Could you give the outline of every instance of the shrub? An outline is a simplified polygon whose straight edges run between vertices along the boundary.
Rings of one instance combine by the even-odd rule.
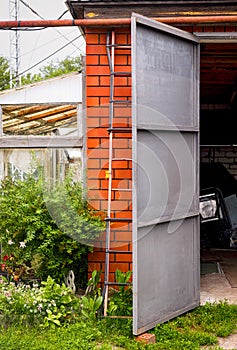
[[[42,282],[42,286],[34,285],[31,287],[28,285],[20,284],[16,286],[14,282],[9,284],[5,281],[1,279],[0,288],[0,314],[1,324],[8,326],[11,324],[38,325],[45,326],[54,325],[59,326],[65,323],[72,322],[77,319],[80,311],[80,301],[65,284],[59,285],[49,276],[46,282]]]
[[[81,184],[72,181],[70,176],[63,181],[51,186],[40,177],[37,179],[30,173],[24,180],[15,180],[8,178],[2,181],[0,188],[0,220],[1,240],[4,258],[1,265],[16,279],[31,276],[45,280],[49,275],[58,281],[62,281],[69,270],[73,270],[85,283],[87,272],[87,253],[93,249],[87,244],[92,242],[104,228],[104,223],[95,211],[91,209],[83,193]]]

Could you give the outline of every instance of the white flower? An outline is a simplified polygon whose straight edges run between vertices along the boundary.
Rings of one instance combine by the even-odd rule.
[[[43,306],[41,303],[37,305],[39,306],[37,308],[40,312]]]
[[[9,241],[8,239],[8,244],[11,245],[15,244],[14,243],[11,239]]]
[[[20,242],[20,248],[25,248],[26,246],[25,242]]]

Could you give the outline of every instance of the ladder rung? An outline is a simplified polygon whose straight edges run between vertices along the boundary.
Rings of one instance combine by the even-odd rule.
[[[132,254],[132,251],[126,251],[112,250],[107,250],[106,253],[122,254]]]
[[[121,76],[130,77],[131,76],[131,72],[111,72],[111,75],[117,76]]]
[[[114,282],[104,282],[104,285],[110,285],[125,286],[131,286],[132,284],[133,283],[128,283]]]
[[[110,103],[114,103],[117,104],[115,103],[122,104],[130,104],[133,102],[130,100],[110,100]]]
[[[121,49],[126,49],[131,48],[131,45],[129,44],[121,44],[123,45],[119,44],[107,44],[106,47],[113,47]]]
[[[105,221],[116,222],[132,222],[132,218],[105,218]]]
[[[114,127],[108,128],[108,131],[111,132],[115,132],[128,133],[132,133],[132,129],[130,128]]]
[[[116,191],[127,192],[131,192],[132,190],[132,189],[118,188],[112,188],[112,191]]]
[[[125,160],[129,161],[132,161],[132,158],[122,157],[118,158],[112,158],[112,161],[127,161]]]

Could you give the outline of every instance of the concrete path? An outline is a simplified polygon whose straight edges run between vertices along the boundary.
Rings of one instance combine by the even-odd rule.
[[[202,305],[208,302],[217,302],[223,300],[225,300],[230,303],[237,304],[237,288],[232,288],[224,274],[212,273],[214,274],[209,274],[201,276],[201,287],[200,296]],[[219,338],[218,344],[222,349],[229,350],[237,350],[237,332],[226,338]]]

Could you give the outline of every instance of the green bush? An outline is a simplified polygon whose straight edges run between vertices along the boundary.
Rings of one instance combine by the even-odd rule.
[[[104,228],[104,223],[101,218],[89,205],[85,198],[80,184],[74,181],[69,177],[62,182],[56,183],[52,186],[45,182],[42,177],[36,179],[31,173],[23,181],[18,179],[14,181],[10,178],[3,180],[0,187],[0,221],[1,241],[3,248],[3,259],[2,264],[15,279],[31,276],[45,280],[49,275],[58,281],[63,281],[69,270],[74,270],[75,274],[85,283],[87,279],[87,253],[93,249],[89,246]]]

